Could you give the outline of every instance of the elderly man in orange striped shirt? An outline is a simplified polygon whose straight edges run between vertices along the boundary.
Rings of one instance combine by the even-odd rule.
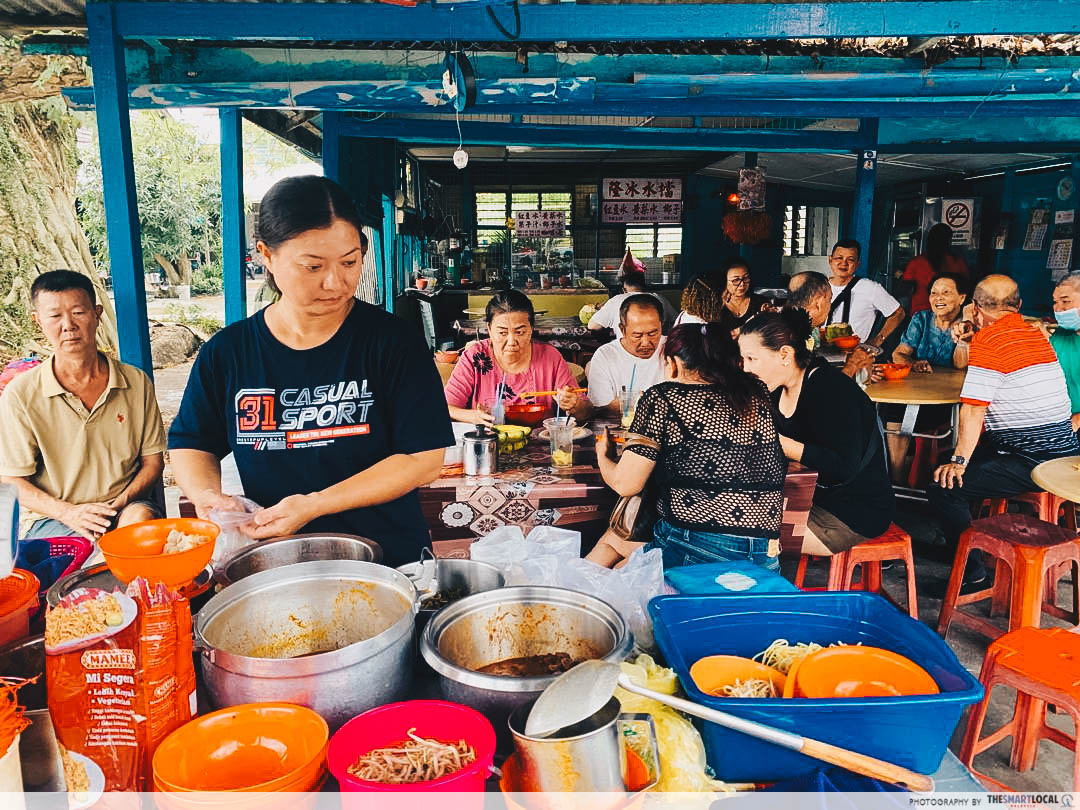
[[[1034,489],[1029,472],[1041,461],[1080,453],[1080,446],[1071,426],[1071,407],[1064,375],[1049,341],[1039,329],[1026,323],[1020,314],[1021,300],[1016,282],[1004,275],[990,275],[977,284],[973,295],[972,322],[958,327],[956,338],[970,341],[970,361],[961,395],[961,406],[956,448],[949,462],[937,468],[927,498],[943,524],[947,541],[955,547],[962,531],[971,523],[971,506],[977,506],[985,498],[1010,496]],[[965,575],[962,593],[983,589],[990,580],[980,553],[972,553]]]

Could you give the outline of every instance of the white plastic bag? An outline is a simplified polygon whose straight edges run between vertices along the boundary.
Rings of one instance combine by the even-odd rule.
[[[239,528],[250,522],[253,514],[264,509],[259,504],[241,496],[231,496],[243,506],[243,511],[220,509],[212,509],[209,513],[209,520],[218,525],[220,529],[211,560],[212,566],[216,569],[239,550],[257,541],[242,533]]]
[[[621,614],[633,633],[638,647],[648,650],[653,648],[654,642],[651,620],[646,610],[649,600],[665,591],[662,552],[659,548],[647,551],[639,550],[632,554],[624,566],[617,569],[608,569],[584,559],[574,559],[563,563],[557,568],[555,581],[550,584],[593,595],[609,603]]]
[[[492,564],[499,568],[505,576],[507,585],[557,585],[558,570],[564,563],[580,558],[580,533],[551,526],[535,527],[526,537],[518,526],[503,526],[475,542],[470,548],[470,558]]]

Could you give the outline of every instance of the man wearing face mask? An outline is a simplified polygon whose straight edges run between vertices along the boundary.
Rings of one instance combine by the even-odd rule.
[[[1074,431],[1080,430],[1080,273],[1072,273],[1061,280],[1053,292],[1053,310],[1059,328],[1049,337],[1065,376],[1072,410],[1071,423]]]

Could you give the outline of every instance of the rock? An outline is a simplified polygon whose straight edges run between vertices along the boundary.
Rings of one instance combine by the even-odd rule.
[[[195,354],[203,342],[190,327],[180,324],[151,322],[150,331],[151,352],[154,369],[163,368],[183,363]]]

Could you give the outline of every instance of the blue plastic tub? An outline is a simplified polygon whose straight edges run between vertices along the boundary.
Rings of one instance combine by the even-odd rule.
[[[659,596],[649,602],[656,640],[669,666],[675,670],[689,699],[731,714],[890,761],[924,774],[934,773],[940,765],[951,736],[966,706],[982,699],[984,688],[963,666],[941,638],[928,627],[906,615],[878,595],[855,592],[721,596]],[[880,698],[817,699],[769,699],[719,698],[700,692],[689,675],[690,666],[702,657],[719,653],[752,657],[778,638],[799,642],[863,644],[888,649],[910,658],[928,671],[942,690],[938,695]],[[712,723],[704,723],[703,737],[709,764],[723,781],[771,782],[809,772],[822,765],[817,760]]]

